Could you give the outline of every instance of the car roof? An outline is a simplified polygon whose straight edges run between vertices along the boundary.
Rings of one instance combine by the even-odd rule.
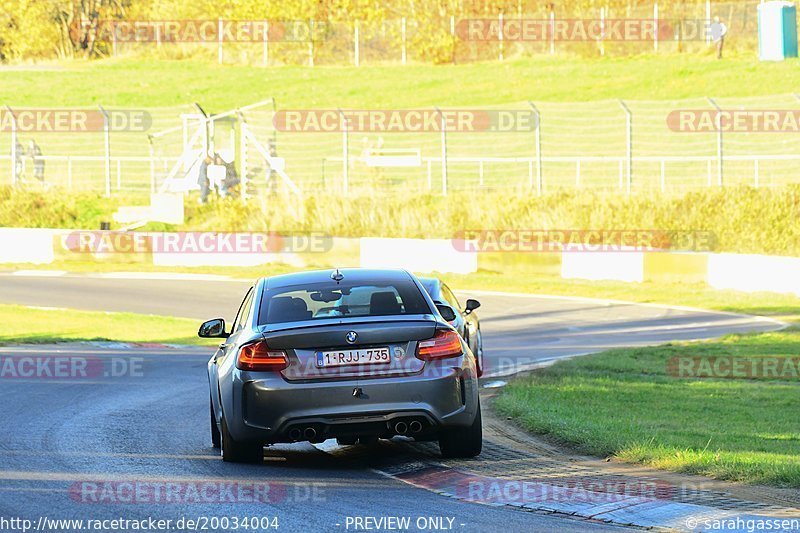
[[[378,281],[387,282],[413,279],[408,271],[401,269],[350,268],[343,268],[338,271],[344,276],[343,280],[350,282],[373,282]],[[319,283],[330,282],[335,269],[325,269],[290,273],[263,278],[266,284],[266,288],[271,289],[289,286]]]

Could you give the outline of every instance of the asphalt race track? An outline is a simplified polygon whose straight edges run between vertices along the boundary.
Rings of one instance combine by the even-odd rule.
[[[58,530],[40,519],[170,519],[174,530],[179,519],[199,520],[199,530],[233,530],[233,520],[264,518],[259,525],[276,524],[283,531],[365,531],[379,524],[389,531],[397,523],[369,521],[390,517],[410,518],[410,530],[495,531],[557,531],[618,530],[623,528],[555,515],[464,502],[420,489],[378,472],[389,463],[400,469],[419,460],[419,445],[397,442],[341,449],[300,444],[267,448],[263,465],[225,465],[210,445],[205,364],[212,350],[197,348],[127,349],[112,345],[73,344],[50,346],[0,347],[0,356],[81,357],[93,362],[89,379],[1,379],[0,394],[5,416],[0,452],[0,516],[26,518],[41,530]],[[600,350],[614,346],[652,344],[674,340],[708,338],[729,332],[776,329],[776,323],[732,315],[589,300],[473,293],[482,303],[481,316],[489,381],[544,360]],[[245,283],[232,281],[131,279],[81,276],[48,277],[0,275],[0,303],[182,316],[200,319],[221,316],[231,321],[246,288]],[[489,435],[486,457],[464,462],[463,468],[490,460],[496,447]],[[180,529],[195,529],[184,523]]]

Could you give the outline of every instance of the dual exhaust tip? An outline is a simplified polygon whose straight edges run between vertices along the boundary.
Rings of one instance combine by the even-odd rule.
[[[401,435],[405,435],[409,433],[416,434],[422,431],[423,427],[422,423],[417,420],[413,420],[407,423],[407,422],[402,420],[395,423],[392,428],[396,434]]]
[[[297,426],[293,426],[287,433],[288,438],[294,442],[304,440],[312,442],[316,441],[319,434],[316,428],[312,426],[303,427]],[[418,434],[423,430],[423,423],[418,420],[407,421],[401,420],[391,424],[390,422],[390,427],[397,435]]]
[[[288,437],[293,441],[300,441],[302,437],[304,440],[313,441],[317,438],[318,432],[313,426],[309,426],[304,428],[296,427],[291,428],[288,432]]]

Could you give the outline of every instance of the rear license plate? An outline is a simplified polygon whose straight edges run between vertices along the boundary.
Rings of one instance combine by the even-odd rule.
[[[390,352],[388,347],[381,347],[379,348],[372,348],[345,350],[327,351],[320,351],[316,352],[316,363],[319,368],[353,365],[384,364],[390,363]]]

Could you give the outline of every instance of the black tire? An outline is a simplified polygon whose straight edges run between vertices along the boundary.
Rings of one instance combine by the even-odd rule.
[[[439,445],[442,456],[448,458],[470,458],[478,456],[481,452],[482,448],[482,422],[480,404],[478,404],[477,412],[472,424],[468,427],[451,429],[441,432],[439,436]]]
[[[485,369],[484,366],[483,349],[482,336],[479,328],[477,333],[476,344],[476,349],[475,353],[477,376],[480,377],[483,375]]]
[[[356,444],[359,438],[355,437],[337,437],[336,440],[338,445],[343,446],[351,446]]]
[[[235,440],[230,434],[225,418],[224,413],[221,422],[222,430],[221,434],[222,456],[224,462],[241,463],[259,463],[263,461],[263,446],[259,443],[244,442]]]
[[[213,408],[213,404],[210,397],[209,403],[210,409],[210,422],[211,434],[212,446],[215,448],[221,448],[221,436],[215,420],[214,412]]]

